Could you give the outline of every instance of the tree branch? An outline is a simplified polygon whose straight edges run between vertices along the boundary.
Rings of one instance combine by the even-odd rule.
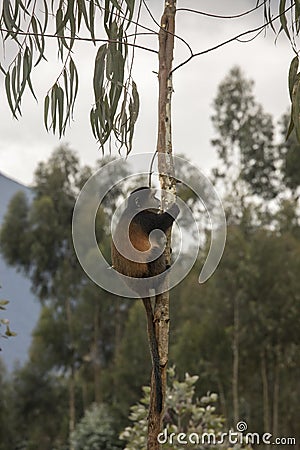
[[[43,36],[47,38],[54,38],[58,39],[63,38],[66,40],[73,39],[79,41],[94,42],[92,43],[99,42],[105,42],[109,43],[110,42],[119,43],[121,42],[117,40],[113,40],[96,38],[74,37],[64,36],[53,34],[49,34],[45,33],[45,34],[29,32],[23,32],[19,31],[17,35],[36,36]],[[126,45],[144,50],[150,52],[157,54],[158,54],[158,51],[151,48],[139,45],[126,42]],[[9,33],[9,30],[4,28],[0,28],[0,31],[3,32]]]
[[[224,46],[233,41],[238,40],[242,37],[247,35],[247,34],[260,32],[279,18],[294,7],[295,3],[292,3],[287,9],[280,14],[279,14],[269,21],[264,24],[260,26],[247,31],[241,33],[225,41],[207,49],[200,52],[195,53],[178,65],[172,70],[172,73],[176,71],[178,69],[182,67],[189,62],[195,57],[197,57],[215,50],[220,48]]]
[[[145,7],[148,13],[152,20],[159,28],[160,30],[161,26],[158,22],[157,22],[150,9],[146,2],[146,0],[142,0]],[[175,34],[173,36],[184,43],[188,48],[192,56],[193,53],[193,51],[192,49],[188,42],[182,38],[182,37]],[[168,30],[163,30],[167,33],[173,34]]]
[[[249,14],[257,10],[262,6],[266,4],[267,0],[264,0],[262,3],[249,10],[245,11],[245,12],[233,15],[227,15],[229,16],[209,13],[201,11],[188,8],[178,8],[177,7],[176,12],[180,12],[181,11],[193,13],[208,17],[216,18],[221,19],[229,19],[240,18]]]

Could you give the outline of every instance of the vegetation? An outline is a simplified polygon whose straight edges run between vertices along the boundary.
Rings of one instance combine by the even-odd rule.
[[[180,379],[187,372],[199,378],[185,378],[182,385],[171,376],[169,386],[174,402],[169,398],[164,420],[181,430],[190,429],[179,425],[180,414],[189,411],[197,416],[211,414],[216,427],[234,428],[238,420],[246,420],[249,432],[269,432],[276,436],[293,436],[299,441],[300,410],[299,406],[300,296],[300,235],[297,176],[285,158],[289,154],[298,165],[300,154],[293,132],[288,140],[277,143],[273,137],[276,129],[271,116],[265,113],[254,97],[253,84],[235,67],[220,85],[214,104],[213,121],[215,128],[214,144],[219,151],[220,163],[214,177],[223,194],[228,222],[228,240],[220,267],[209,282],[200,287],[197,280],[199,267],[194,267],[189,275],[173,292],[171,315],[174,331],[170,337],[170,362],[176,363]],[[132,410],[130,425],[127,419],[131,405],[139,400],[150,373],[144,315],[140,302],[116,298],[92,284],[79,267],[71,243],[70,219],[78,190],[92,169],[81,167],[75,153],[64,146],[55,151],[48,161],[38,166],[36,173],[33,202],[29,205],[20,193],[12,199],[0,234],[1,250],[8,263],[19,267],[29,276],[42,304],[42,312],[34,334],[28,363],[9,376],[0,367],[1,403],[0,408],[1,432],[0,449],[53,450],[84,448],[79,442],[106,442],[98,448],[123,448],[117,437],[121,431],[128,448],[143,448],[145,437],[145,422],[138,423],[141,414],[145,417],[145,399]],[[98,243],[108,255],[108,231],[109,211],[123,194],[120,192],[98,211],[97,228]],[[192,400],[194,392],[201,399],[206,392],[215,392],[219,395],[210,412]],[[231,156],[237,164],[228,177],[225,169]],[[261,172],[261,176],[254,179],[248,175],[252,170]],[[197,205],[192,198],[191,206],[198,215]],[[263,120],[252,119],[252,111]],[[287,123],[284,115],[280,127]],[[182,195],[185,200],[187,193],[182,188]]]
[[[261,8],[265,22],[258,27],[244,32],[203,52],[195,52],[190,44],[181,37],[189,52],[189,56],[174,68],[172,64],[175,37],[175,16],[178,11],[176,0],[165,1],[161,21],[156,30],[146,28],[147,32],[158,36],[158,50],[138,45],[137,38],[145,29],[140,20],[143,7],[157,25],[145,0],[136,3],[135,0],[75,1],[53,0],[50,5],[44,0],[41,5],[37,1],[9,0],[4,2],[0,15],[0,27],[4,48],[8,45],[12,57],[9,61],[5,56],[0,63],[0,68],[5,77],[5,91],[9,106],[14,117],[20,117],[22,97],[27,88],[36,97],[31,78],[32,73],[46,57],[47,38],[56,40],[62,70],[44,98],[44,119],[46,130],[50,128],[61,137],[65,132],[67,124],[72,120],[79,82],[74,56],[75,42],[82,40],[102,43],[98,48],[95,60],[93,81],[94,101],[90,113],[90,119],[92,131],[101,148],[114,137],[118,143],[119,151],[124,147],[127,155],[131,151],[134,128],[139,110],[139,98],[137,88],[132,76],[134,49],[138,47],[158,55],[158,123],[157,144],[159,180],[162,189],[177,193],[173,170],[171,120],[172,74],[195,57],[252,33],[259,33],[270,26],[273,30],[279,25],[278,33],[284,32],[296,54],[290,66],[289,84],[292,107],[288,136],[295,130],[299,142],[300,138],[299,103],[300,81],[298,70],[299,57],[295,39],[299,34],[300,9],[297,2],[281,0],[274,17],[271,0],[257,1],[255,7],[238,15],[243,16]],[[23,222],[16,223],[20,230],[25,230],[26,236],[24,240],[17,236],[9,242],[8,226],[4,227],[2,242],[7,261],[22,268],[31,278],[33,287],[47,308],[59,307],[66,318],[67,365],[63,364],[69,378],[69,431],[73,432],[76,420],[75,393],[76,365],[78,356],[75,341],[76,328],[74,318],[82,278],[76,270],[76,262],[70,247],[70,236],[66,231],[67,218],[73,201],[77,181],[73,172],[77,161],[69,161],[71,173],[64,174],[71,183],[69,193],[62,184],[62,206],[56,196],[52,197],[41,178],[51,181],[42,166],[33,210],[28,209],[24,198],[19,198],[9,213],[13,230],[13,217],[22,207],[24,212]],[[267,183],[274,157],[273,148],[268,146],[272,136],[269,118],[258,108],[239,131],[240,160],[244,164],[239,179],[249,183],[259,196],[270,195],[270,191],[264,189],[263,182]],[[157,340],[164,395],[166,389],[166,369],[168,360],[169,324],[169,292],[155,296],[154,315],[156,319],[155,332]],[[238,330],[239,319],[238,303],[236,299],[234,327],[234,417],[238,415],[238,365],[239,361]],[[150,402],[148,430],[148,448],[154,450],[158,448],[157,439],[162,417],[155,409],[154,400]],[[167,236],[165,251],[166,263],[170,264],[170,236]],[[102,21],[102,28],[105,34],[99,38],[96,27],[98,16]],[[256,127],[261,127],[260,134],[254,138]],[[200,11],[183,8],[190,13],[204,13]],[[162,204],[167,204],[166,196],[162,195]],[[51,228],[56,229],[57,235],[50,233]],[[83,28],[89,37],[82,37]],[[54,162],[53,168],[54,180],[56,167]],[[153,399],[154,383],[151,381]],[[276,195],[274,185],[272,195]],[[48,218],[40,221],[41,216]]]
[[[218,449],[227,449],[230,444],[225,438],[223,443],[218,443],[221,439],[221,434],[229,432],[223,417],[217,414],[215,405],[218,398],[217,394],[208,392],[207,394],[199,399],[195,395],[195,386],[199,376],[190,376],[187,372],[183,381],[179,381],[175,375],[175,371],[172,367],[168,372],[169,378],[169,386],[167,390],[166,409],[163,425],[163,430],[159,438],[163,449],[171,448],[175,450],[181,450],[182,448],[191,449],[197,445],[198,449],[203,450],[207,448]],[[144,395],[139,404],[132,406],[131,409],[130,420],[134,423],[121,433],[120,438],[126,441],[126,446],[124,450],[134,450],[138,448],[141,450],[146,450],[147,411],[150,400],[150,393],[149,388],[144,387]],[[252,448],[242,443],[235,445],[236,450]],[[216,443],[208,441],[213,434],[216,438]],[[203,435],[203,441],[200,439]]]

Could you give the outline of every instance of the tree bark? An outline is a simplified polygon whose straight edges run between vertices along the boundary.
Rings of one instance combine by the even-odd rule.
[[[176,4],[176,0],[166,0],[164,6],[164,11],[161,20],[161,27],[159,33],[159,69],[158,73],[159,87],[158,114],[158,136],[157,140],[158,166],[161,189],[176,194],[176,183],[173,177],[174,173],[172,158],[171,113],[172,79],[171,71],[173,58]],[[159,354],[163,396],[163,406],[161,414],[158,412],[156,406],[154,374],[152,370],[151,385],[151,391],[150,406],[148,420],[148,435],[147,450],[156,450],[160,448],[157,438],[161,430],[162,420],[164,412],[164,408],[166,387],[169,338],[169,293],[168,291],[155,297],[154,316],[156,336]],[[171,233],[168,234],[165,253],[167,264],[170,264],[170,239]],[[164,207],[166,199],[162,195],[162,203]]]
[[[239,387],[239,299],[237,294],[234,300],[234,324],[233,347],[233,372],[232,381],[233,403],[233,412],[234,426],[239,422],[239,391],[238,393]]]
[[[269,393],[268,378],[267,374],[267,370],[266,357],[265,350],[261,350],[261,374],[262,378],[263,396],[263,414],[264,432],[270,432],[271,427],[270,426],[270,414]],[[266,445],[266,449],[270,448],[270,445]]]
[[[75,400],[75,375],[74,358],[73,351],[74,353],[73,331],[72,322],[72,318],[71,303],[68,297],[65,302],[66,314],[67,323],[69,335],[69,339],[72,355],[71,354],[70,370],[70,374],[68,382],[69,396],[69,434],[71,435],[75,428],[76,417]],[[73,450],[72,444],[69,450]]]
[[[266,355],[264,350],[262,350],[261,355],[261,373],[262,377],[263,395],[263,415],[264,429],[266,432],[270,432],[270,415],[269,410],[270,406],[269,399],[269,394],[268,377],[267,372]]]
[[[277,345],[275,359],[275,364],[273,394],[273,431],[272,433],[274,437],[278,437],[278,425],[279,403],[279,395],[280,377],[279,379],[280,371],[280,351],[278,346]]]
[[[94,366],[94,389],[95,401],[98,405],[102,399],[100,383],[101,377],[101,370],[100,353],[99,349],[100,333],[100,328],[99,319],[100,321],[99,303],[95,303],[94,322],[94,352],[93,350],[94,360],[93,362]]]
[[[224,388],[223,384],[219,375],[218,374],[217,379],[218,389],[220,398],[220,402],[222,415],[226,418],[228,418],[227,409],[226,397],[225,395]]]

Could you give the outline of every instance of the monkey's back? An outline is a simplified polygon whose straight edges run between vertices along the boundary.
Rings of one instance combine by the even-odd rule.
[[[113,268],[120,273],[129,277],[139,278],[144,277],[151,277],[159,274],[165,271],[165,259],[160,246],[150,242],[149,235],[141,226],[138,220],[134,217],[129,224],[128,218],[124,215],[119,222],[115,231],[111,246],[111,255]]]

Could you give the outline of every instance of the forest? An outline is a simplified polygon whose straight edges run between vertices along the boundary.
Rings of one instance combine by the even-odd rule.
[[[288,114],[284,113],[278,125],[255,98],[255,87],[239,67],[234,67],[219,85],[212,107],[211,117],[214,129],[211,144],[218,154],[219,163],[210,175],[221,196],[227,219],[227,241],[223,257],[214,275],[203,285],[198,285],[198,274],[209,244],[210,232],[201,201],[184,185],[179,186],[178,194],[189,206],[202,227],[203,244],[196,264],[186,278],[171,291],[171,319],[168,399],[163,422],[174,430],[199,432],[234,428],[241,419],[247,423],[248,431],[296,438],[291,448],[299,448],[300,397],[300,331],[300,231],[299,214],[300,148],[293,131],[287,140]],[[0,234],[1,251],[7,263],[16,267],[29,277],[42,306],[41,314],[33,334],[28,362],[8,376],[3,363],[0,367],[0,450],[145,449],[145,433],[151,365],[146,334],[146,321],[141,301],[117,297],[101,289],[88,278],[78,263],[73,247],[71,229],[72,213],[77,196],[86,181],[97,168],[103,166],[110,158],[100,159],[96,167],[82,166],[74,150],[65,143],[53,151],[49,160],[39,164],[35,171],[34,198],[30,204],[23,193],[19,193],[11,200]],[[109,261],[110,255],[110,219],[119,200],[126,197],[127,192],[114,191],[98,209],[96,221],[97,243]],[[195,448],[195,445],[173,445],[174,449]],[[196,448],[224,448],[219,445]],[[183,225],[189,234],[189,222]],[[262,445],[253,445],[254,448],[269,448]],[[128,171],[124,161],[124,177]]]

